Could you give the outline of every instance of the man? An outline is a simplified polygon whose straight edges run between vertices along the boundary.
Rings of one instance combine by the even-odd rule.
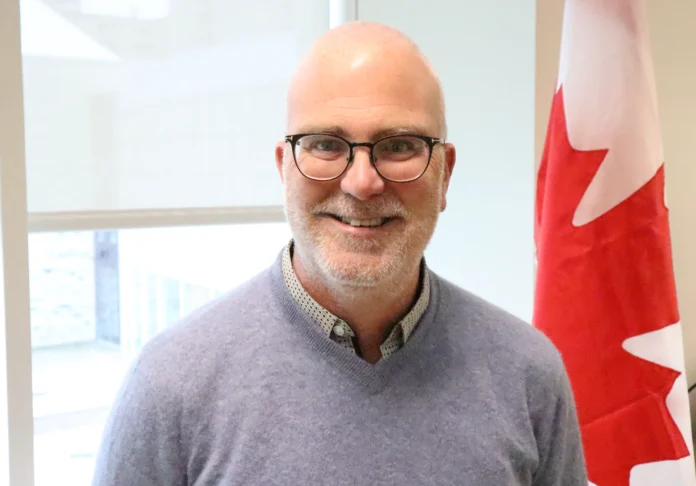
[[[285,188],[286,213],[294,237],[271,268],[153,339],[144,349],[128,377],[107,424],[95,474],[94,485],[421,485],[425,484],[571,486],[588,484],[572,392],[558,352],[537,330],[437,276],[426,267],[422,254],[446,205],[446,193],[456,159],[454,146],[447,142],[442,90],[426,59],[409,39],[393,29],[370,23],[351,23],[328,32],[315,44],[293,78],[288,96],[287,137],[275,147],[276,163]]]

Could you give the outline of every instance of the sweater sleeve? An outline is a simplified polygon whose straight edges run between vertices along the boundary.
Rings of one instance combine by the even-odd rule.
[[[539,457],[539,464],[533,478],[533,486],[588,486],[588,481],[584,454],[574,397],[565,368],[561,363],[557,368],[558,372],[554,387],[546,397],[545,405],[540,412],[536,426]]]
[[[100,448],[96,462],[92,486],[130,486],[134,485],[169,486],[187,485],[186,464],[182,457],[179,420],[180,401],[176,399],[175,381],[167,375],[167,368],[143,353],[128,373],[114,403],[104,429]]]

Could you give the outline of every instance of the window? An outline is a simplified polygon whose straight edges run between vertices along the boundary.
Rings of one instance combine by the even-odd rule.
[[[265,0],[261,1],[209,0],[20,0],[22,31],[28,212],[45,213],[154,209],[271,206],[282,204],[282,189],[273,158],[273,146],[284,134],[286,88],[296,63],[311,41],[328,28],[328,2],[324,0]]]
[[[95,456],[105,420],[124,373],[144,344],[156,334],[193,310],[241,283],[271,265],[290,237],[286,222],[221,226],[44,233],[31,234],[29,244],[35,444],[35,486],[51,486],[56,484],[85,485],[90,483]]]

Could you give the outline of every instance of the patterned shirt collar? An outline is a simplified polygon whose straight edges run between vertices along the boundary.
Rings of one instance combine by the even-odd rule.
[[[330,312],[313,299],[299,282],[292,266],[293,241],[291,240],[285,248],[282,258],[282,273],[289,292],[301,308],[316,322],[329,338],[356,352],[353,338],[355,334],[347,323]],[[416,326],[427,309],[430,298],[430,280],[428,276],[428,269],[423,258],[421,265],[421,292],[415,304],[406,316],[397,323],[388,337],[380,347],[383,359],[399,350],[412,334]]]

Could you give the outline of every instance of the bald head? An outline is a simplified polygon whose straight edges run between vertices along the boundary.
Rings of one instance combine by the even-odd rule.
[[[440,83],[429,62],[414,42],[398,30],[381,24],[369,22],[351,22],[331,30],[320,37],[299,64],[291,81],[287,102],[287,131],[293,133],[329,124],[340,126],[355,122],[354,116],[374,121],[380,130],[388,130],[390,125],[407,125],[427,129],[427,136],[446,137],[444,97]]]

